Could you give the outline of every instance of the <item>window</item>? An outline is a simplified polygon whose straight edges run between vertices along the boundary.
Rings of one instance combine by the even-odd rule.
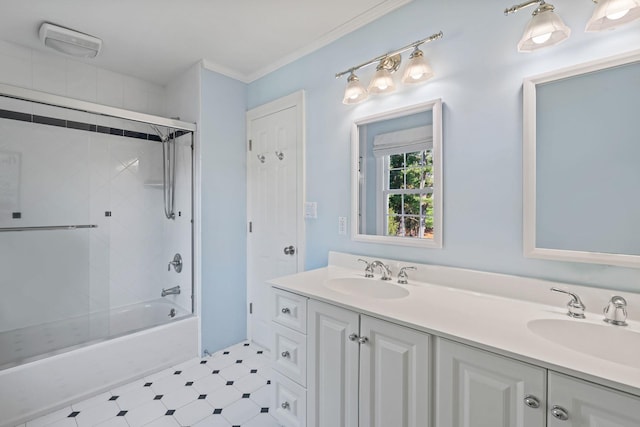
[[[384,235],[433,239],[434,229],[433,202],[433,160],[432,149],[394,154],[382,157],[383,173],[382,206],[378,206],[384,213]]]

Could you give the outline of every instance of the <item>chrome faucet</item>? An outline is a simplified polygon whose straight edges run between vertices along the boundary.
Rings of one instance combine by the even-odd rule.
[[[585,317],[584,312],[586,307],[581,300],[578,295],[559,288],[552,287],[551,291],[567,294],[573,298],[567,303],[568,312],[567,315],[571,317],[576,318],[584,319]]]
[[[365,278],[373,278],[374,276],[374,271],[371,263],[363,259],[358,259],[359,262],[362,262],[366,264],[365,271]]]
[[[380,270],[382,275],[381,280],[383,280],[387,281],[392,280],[392,272],[389,266],[386,265],[382,262],[378,260],[374,260],[370,265],[372,270],[380,266]]]
[[[608,304],[603,311],[605,315],[604,321],[611,324],[619,326],[627,326],[626,317],[627,319],[627,309],[626,311],[627,304],[626,300],[620,296],[613,296]]]
[[[407,284],[408,282],[408,276],[406,272],[406,270],[416,270],[417,268],[413,266],[406,266],[401,268],[398,274],[398,278],[397,283],[402,284]]]
[[[179,285],[171,288],[163,288],[161,293],[161,297],[164,297],[168,295],[177,295],[181,293],[180,287]]]

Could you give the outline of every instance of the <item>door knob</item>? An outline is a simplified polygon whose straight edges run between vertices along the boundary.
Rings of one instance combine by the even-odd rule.
[[[531,395],[527,395],[524,399],[524,402],[527,407],[534,409],[536,409],[540,407],[540,401],[536,397]]]
[[[359,337],[357,334],[353,333],[351,334],[350,334],[348,338],[349,338],[350,341],[358,341]]]
[[[291,312],[291,310],[287,307],[284,308],[282,308],[281,311],[283,314],[290,314]]]
[[[363,336],[359,338],[358,341],[361,344],[366,344],[368,342],[368,338],[365,336]]]
[[[281,356],[284,358],[290,358],[290,353],[289,351],[285,351],[281,353]]]
[[[550,413],[551,411],[552,416],[559,420],[564,421],[568,420],[569,418],[568,412],[564,408],[557,405],[554,405],[551,410]]]
[[[291,245],[289,246],[284,248],[284,254],[287,255],[294,255],[295,253],[295,247]]]

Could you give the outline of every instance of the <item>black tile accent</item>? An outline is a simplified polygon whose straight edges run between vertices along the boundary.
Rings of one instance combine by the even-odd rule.
[[[8,110],[0,109],[0,118],[10,119],[15,120],[30,122],[32,122],[32,116],[31,114],[13,111]]]
[[[156,395],[153,400],[161,400],[163,396],[164,395]]]
[[[152,384],[152,382],[148,382],[144,384],[144,387],[150,387]]]
[[[114,401],[118,399],[120,397],[118,396],[113,396],[109,398],[109,401]]]
[[[148,138],[148,134],[144,133],[126,130],[124,130],[124,135],[122,136],[133,138],[147,140]]]
[[[242,396],[242,398],[248,398],[250,397],[250,393],[244,393]]]
[[[124,416],[126,415],[128,411],[127,410],[123,410],[119,412],[116,416],[120,416],[118,417]]]
[[[258,371],[257,369],[253,369],[249,372],[252,374],[254,374],[258,372]]]
[[[202,394],[198,396],[198,400],[206,399],[207,395],[206,394]]]
[[[110,128],[109,134],[119,136],[124,136],[124,130],[122,129],[114,128]]]
[[[241,427],[243,426],[238,425],[234,425],[231,427]]]
[[[224,353],[223,351],[223,355],[227,355],[231,353],[229,351],[225,351]]]
[[[110,133],[110,129],[111,128],[98,125],[96,129],[97,132],[100,133],[108,134]]]
[[[187,382],[186,381],[185,386],[191,386],[195,383],[191,381]]]
[[[183,372],[181,371],[177,370],[179,371],[176,371],[175,370],[174,375],[179,375]]]
[[[91,131],[91,126],[89,123],[85,123],[73,121],[67,121],[67,128],[80,130]]]
[[[160,137],[154,134],[148,134],[148,140],[153,141],[160,142],[162,141]]]
[[[243,361],[244,360],[236,360],[236,364],[241,364]]]
[[[208,362],[206,360],[202,360],[201,362],[200,360],[200,364],[205,364]]]
[[[74,418],[81,413],[78,411],[74,411],[68,415],[68,418]]]
[[[226,385],[229,386],[233,385],[234,381],[228,381],[227,380]]]
[[[175,412],[175,410],[166,410],[168,411],[164,414],[167,416],[170,416],[174,414]]]
[[[110,211],[105,211],[105,217],[110,217],[112,216],[112,212]]]
[[[12,212],[12,219],[20,219],[21,217],[21,212]]]
[[[257,351],[257,354],[263,354],[263,352],[264,351],[261,350]]]
[[[261,413],[267,413],[269,412],[269,408],[267,407],[263,407],[265,408],[261,408]]]
[[[271,383],[271,382],[269,379],[267,382],[267,385],[270,385]]]
[[[251,345],[248,343],[244,343],[243,346],[247,347],[247,346]]]
[[[212,374],[219,374],[220,370],[214,370],[213,369]]]
[[[61,127],[66,127],[66,120],[62,119],[36,115],[33,115],[33,121],[34,123],[43,124]]]
[[[220,414],[222,413],[223,409],[219,408],[218,409],[214,409],[213,414]]]

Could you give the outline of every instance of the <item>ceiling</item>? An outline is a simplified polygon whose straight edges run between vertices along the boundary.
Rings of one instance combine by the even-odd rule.
[[[38,37],[38,30],[41,23],[46,21],[95,36],[103,40],[103,50],[97,58],[87,61],[97,66],[140,78],[163,85],[198,61],[203,60],[208,68],[245,82],[250,82],[312,51],[317,49],[407,3],[412,0],[0,0],[0,39],[35,49],[45,50]]]

